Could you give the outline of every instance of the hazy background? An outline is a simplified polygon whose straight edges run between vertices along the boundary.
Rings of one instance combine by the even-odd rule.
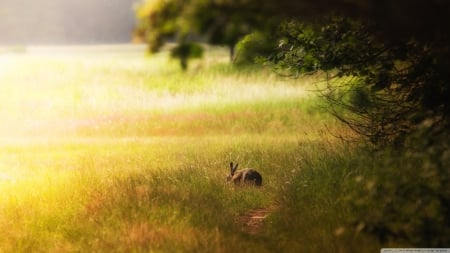
[[[0,0],[0,45],[32,45],[53,44],[89,44],[122,43],[131,42],[131,35],[135,22],[133,8],[133,4],[140,0],[27,0]]]

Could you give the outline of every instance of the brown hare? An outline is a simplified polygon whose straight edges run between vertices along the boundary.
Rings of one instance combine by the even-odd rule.
[[[242,183],[250,185],[261,186],[262,184],[262,178],[261,174],[257,171],[253,169],[248,168],[240,170],[236,172],[238,165],[237,163],[236,166],[233,166],[233,162],[231,162],[230,165],[230,174],[227,178],[227,181],[231,181],[235,183],[235,184],[239,184]]]

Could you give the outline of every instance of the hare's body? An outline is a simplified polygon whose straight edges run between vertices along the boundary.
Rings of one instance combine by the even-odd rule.
[[[242,169],[244,170],[237,171],[233,177],[230,180],[236,184],[240,183],[253,184],[257,186],[261,186],[262,184],[262,176],[256,170],[252,169]]]
[[[231,172],[227,179],[229,181],[231,181],[236,184],[242,184],[240,183],[258,186],[262,186],[262,177],[260,173],[254,169],[249,169],[251,168],[244,169],[237,171],[236,172],[238,165],[237,163],[235,167],[233,167],[233,163],[230,163]]]

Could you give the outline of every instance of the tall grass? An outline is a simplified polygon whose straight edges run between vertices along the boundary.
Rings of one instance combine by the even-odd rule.
[[[313,88],[314,78],[286,80],[268,70],[237,69],[223,64],[228,52],[214,49],[215,56],[196,62],[187,73],[180,72],[176,62],[171,62],[164,53],[149,58],[135,52],[78,53],[61,51],[57,54],[34,53],[0,56],[0,124],[0,252],[298,252],[346,252],[360,248],[369,251],[380,247],[376,239],[358,234],[349,234],[345,222],[354,214],[344,200],[356,186],[346,186],[341,182],[354,181],[363,162],[354,157],[360,157],[353,148],[329,133],[342,134],[347,131],[321,110],[320,102],[309,90]],[[229,161],[239,162],[242,167],[256,167],[263,176],[263,188],[235,187],[225,182]],[[238,217],[253,209],[267,207],[274,210],[266,220],[261,234],[249,235],[244,231]]]
[[[94,143],[72,144],[64,149],[65,154],[62,159],[54,155],[54,149],[62,148],[60,143],[38,154],[30,155],[27,147],[12,151],[16,154],[20,151],[22,157],[19,169],[23,173],[12,181],[2,183],[2,192],[6,192],[0,200],[2,204],[2,227],[13,226],[14,230],[8,230],[1,236],[0,244],[5,251],[25,251],[42,250],[119,252],[136,250],[189,251],[223,251],[240,250],[254,252],[267,246],[242,234],[239,224],[234,223],[234,218],[253,208],[273,205],[273,198],[286,173],[280,161],[285,160],[284,165],[295,162],[297,142],[249,137],[230,140],[215,137],[199,140],[193,137],[180,138],[165,138],[152,141],[140,140],[118,143]],[[224,182],[228,169],[226,165],[231,159],[242,161],[259,169],[265,175],[263,189],[247,188],[234,188]],[[53,158],[54,162],[45,161],[46,156]]]
[[[181,114],[191,116],[188,122],[195,123],[195,118],[209,112],[214,115],[217,110],[224,112],[237,110],[252,113],[254,104],[264,111],[267,104],[274,110],[279,107],[277,103],[288,106],[294,111],[299,103],[298,98],[307,97],[308,93],[305,81],[285,80],[268,71],[261,72],[243,71],[210,60],[206,59],[207,67],[198,62],[198,68],[182,74],[175,63],[168,60],[165,53],[148,59],[134,53],[96,53],[75,54],[70,52],[55,54],[41,53],[18,55],[5,55],[0,58],[1,73],[0,78],[2,85],[0,89],[0,111],[3,115],[1,127],[4,136],[54,136],[56,132],[64,136],[77,136],[86,129],[111,132],[108,128],[116,128],[122,124],[127,126],[123,130],[113,129],[111,134],[128,135],[140,135],[149,127],[146,135],[159,135],[151,130],[158,131],[157,126],[148,126],[149,122],[170,121]]]

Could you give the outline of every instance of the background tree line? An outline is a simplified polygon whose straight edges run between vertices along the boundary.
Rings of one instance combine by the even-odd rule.
[[[327,85],[321,92],[330,104],[330,110],[335,116],[375,144],[402,143],[407,135],[426,126],[428,131],[434,131],[432,135],[440,133],[448,127],[449,106],[450,96],[448,86],[450,68],[448,25],[450,21],[449,4],[443,1],[406,0],[388,1],[363,0],[355,1],[296,1],[280,0],[276,1],[236,0],[159,0],[143,2],[137,9],[138,25],[136,32],[148,42],[150,51],[155,52],[168,40],[175,40],[180,44],[173,54],[183,59],[182,66],[187,67],[186,59],[190,56],[200,56],[199,49],[193,48],[193,42],[205,42],[229,47],[231,60],[238,62],[263,56],[279,70],[288,70],[295,74],[323,71],[328,73]]]

